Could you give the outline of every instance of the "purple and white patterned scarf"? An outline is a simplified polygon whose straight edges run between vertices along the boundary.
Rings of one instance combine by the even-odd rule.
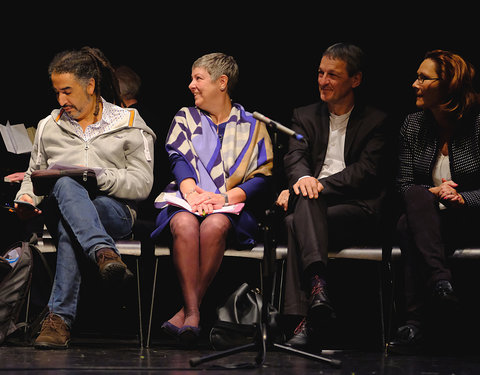
[[[265,124],[259,122],[239,104],[234,104],[226,124],[223,141],[220,141],[215,128],[210,125],[207,114],[195,107],[183,107],[174,118],[166,142],[166,149],[169,154],[176,153],[182,156],[196,173],[196,182],[202,189],[216,193],[225,192],[258,174],[269,176],[273,165],[273,154],[271,142]],[[158,197],[155,204],[157,208],[165,207],[164,194],[172,194],[181,197],[177,183],[173,180]]]

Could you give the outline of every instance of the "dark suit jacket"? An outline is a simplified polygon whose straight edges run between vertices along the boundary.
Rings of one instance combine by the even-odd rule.
[[[388,176],[389,152],[388,148],[390,135],[386,114],[376,109],[356,103],[349,120],[346,131],[344,153],[346,168],[340,172],[320,180],[325,189],[321,192],[331,200],[338,203],[355,201],[371,213],[378,212]],[[316,177],[319,175],[325,159],[329,134],[329,112],[326,103],[321,102],[298,108],[294,110],[292,122],[292,130],[304,136],[305,141],[301,141],[291,138],[289,145],[289,150],[284,159],[286,173],[290,188],[302,176],[308,175]]]

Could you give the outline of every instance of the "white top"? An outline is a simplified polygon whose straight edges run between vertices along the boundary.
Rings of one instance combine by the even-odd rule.
[[[344,159],[344,150],[346,130],[349,118],[353,108],[350,111],[342,115],[336,115],[330,112],[329,135],[326,156],[321,170],[318,179],[329,176],[341,171],[346,167]],[[297,182],[306,177],[311,177],[306,175],[300,177]]]
[[[345,168],[344,152],[345,138],[348,122],[352,109],[350,111],[342,115],[337,115],[330,113],[329,137],[325,159],[320,173],[318,179],[327,177],[341,171]]]
[[[448,155],[443,155],[440,151],[434,166],[432,173],[432,177],[434,186],[438,186],[442,184],[442,177],[446,180],[451,180],[449,157]],[[439,205],[440,209],[444,209],[446,208],[441,202]]]
[[[434,186],[439,186],[442,182],[442,177],[446,180],[451,180],[449,157],[448,155],[443,155],[440,151],[432,172],[432,177]]]

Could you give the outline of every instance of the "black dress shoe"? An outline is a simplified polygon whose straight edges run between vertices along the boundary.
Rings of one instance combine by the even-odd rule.
[[[451,284],[448,280],[440,280],[436,282],[433,291],[433,298],[437,303],[456,304],[458,301]]]
[[[311,295],[307,319],[313,330],[320,330],[327,325],[336,317],[335,312],[329,298],[325,286],[320,288],[313,288]]]
[[[388,353],[401,354],[414,354],[419,353],[422,349],[424,340],[423,335],[419,327],[411,324],[408,324],[401,327],[397,331],[396,338],[388,343],[387,348]]]
[[[284,345],[292,347],[299,349],[307,349],[311,345],[312,339],[312,331],[307,322],[307,318],[303,318],[303,319],[296,328],[293,335]]]

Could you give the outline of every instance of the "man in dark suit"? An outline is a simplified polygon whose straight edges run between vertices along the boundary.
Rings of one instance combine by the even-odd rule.
[[[302,141],[290,139],[289,150],[284,159],[285,169],[290,188],[279,195],[277,203],[287,211],[288,249],[286,291],[284,313],[305,316],[288,344],[299,347],[311,344],[313,336],[321,323],[334,317],[334,311],[327,294],[326,283],[326,268],[329,250],[340,248],[362,241],[376,226],[385,184],[382,164],[386,160],[387,128],[387,116],[382,112],[360,102],[356,92],[362,81],[363,75],[364,54],[360,48],[351,44],[338,43],[328,48],[323,54],[318,71],[318,80],[321,102],[295,109],[293,114],[292,129],[305,137]]]

